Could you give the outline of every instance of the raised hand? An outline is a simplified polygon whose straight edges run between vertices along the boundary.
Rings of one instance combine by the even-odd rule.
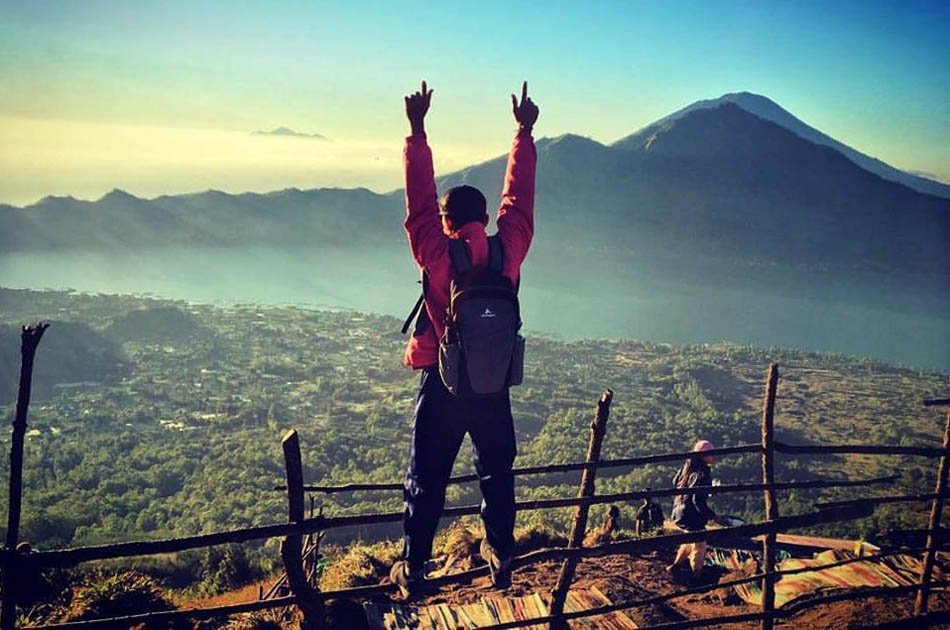
[[[514,93],[511,95],[513,112],[514,117],[521,127],[530,131],[537,119],[539,114],[539,109],[535,103],[527,96],[527,83],[525,80],[522,87],[521,100],[520,105]]]
[[[431,96],[434,90],[427,90],[427,85],[425,81],[422,81],[421,90],[404,97],[406,111],[413,133],[424,132],[424,119],[429,108],[431,100]]]

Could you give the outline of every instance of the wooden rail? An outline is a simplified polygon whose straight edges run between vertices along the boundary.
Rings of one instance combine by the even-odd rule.
[[[576,462],[516,468],[512,471],[515,476],[583,471],[595,468],[600,469],[622,467],[630,467],[648,464],[678,461],[690,456],[691,452],[678,452],[591,462]],[[402,482],[388,482],[386,483],[356,483],[330,486],[322,485],[305,485],[304,489],[309,492],[319,492],[328,494],[357,491],[376,491],[395,490],[402,491],[404,487]],[[762,447],[758,444],[746,444],[737,446],[718,448],[706,452],[711,455],[720,456],[748,453],[759,453]],[[452,485],[475,481],[479,479],[475,473],[450,477],[448,484]],[[274,490],[285,491],[286,485],[274,486]]]
[[[610,406],[613,398],[613,392],[608,389],[603,394],[597,406],[595,417],[591,425],[589,444],[585,463],[597,464],[600,455],[609,417]],[[558,580],[552,593],[551,615],[557,619],[563,612],[564,606],[579,558],[570,555],[564,560]],[[581,548],[586,533],[589,509],[589,503],[577,505],[568,542],[570,548]],[[592,497],[594,495],[597,466],[584,470],[578,494],[580,499]],[[555,624],[560,630],[566,630],[566,623]]]
[[[947,498],[948,494],[945,490],[942,494],[932,493],[910,494],[898,495],[890,495],[833,502],[819,502],[814,505],[820,509],[837,507],[841,507],[873,501],[875,505],[881,505],[893,503],[901,503],[928,502],[938,498]]]
[[[941,518],[944,504],[944,493],[946,488],[950,458],[944,456],[940,459],[933,502],[929,519],[929,531],[927,541],[927,548],[922,567],[918,593],[915,602],[914,614],[920,616],[928,613],[928,604],[929,588],[937,550]],[[950,412],[947,413],[943,443],[944,448],[950,446]]]
[[[28,407],[31,395],[33,365],[37,348],[49,324],[39,323],[34,326],[23,326],[21,332],[21,366],[15,416],[13,426],[10,454],[10,469],[8,519],[4,550],[4,568],[2,576],[2,607],[0,607],[0,629],[11,630],[15,627],[16,613],[17,576],[20,553],[18,538],[21,512],[24,443],[27,426]]]
[[[58,567],[72,566],[89,561],[173,552],[230,543],[240,543],[289,535],[298,535],[336,528],[401,521],[403,512],[368,514],[331,517],[322,515],[297,522],[258,526],[200,535],[148,541],[138,541],[56,550],[34,552],[27,557],[35,566]],[[516,502],[516,508],[520,511],[569,507],[598,504],[705,491],[711,494],[723,494],[739,492],[762,492],[765,484],[738,484],[726,486],[715,486],[703,489],[664,489],[600,495],[580,498],[544,499]],[[776,489],[807,489],[864,486],[885,483],[895,480],[893,476],[857,480],[814,480],[799,482],[775,482]],[[443,516],[475,515],[479,513],[480,505],[445,508]],[[899,498],[905,501],[933,499],[932,493]],[[892,497],[884,497],[884,501],[890,501]]]
[[[774,474],[774,416],[776,395],[779,373],[778,364],[773,363],[769,368],[766,381],[762,422],[762,474],[765,487],[764,493],[765,517],[770,523],[778,518],[778,507],[775,499]],[[765,577],[763,578],[762,621],[762,630],[772,630],[774,623],[774,577],[776,562],[776,533],[767,533],[763,538],[763,556]]]
[[[129,627],[140,624],[146,624],[146,627],[152,627],[148,624],[168,623],[179,620],[190,619],[207,619],[244,613],[266,610],[298,604],[298,598],[293,596],[213,607],[142,613],[138,614],[99,619],[94,620],[27,626],[30,630],[41,630],[83,628],[106,628]]]
[[[900,455],[919,456],[923,457],[936,458],[944,456],[950,453],[950,449],[939,447],[869,445],[855,444],[829,445],[790,445],[775,441],[774,446],[776,451],[787,454],[809,454],[816,455],[841,454]]]
[[[802,454],[823,455],[844,454],[900,455],[936,458],[950,454],[950,448],[914,446],[890,446],[853,444],[831,445],[790,445],[774,440],[774,451],[785,454],[798,455]],[[596,463],[579,462],[517,468],[513,470],[514,476],[582,471],[593,468],[602,469],[621,467],[630,467],[649,464],[680,461],[690,456],[691,452],[680,452],[600,461]],[[304,485],[304,491],[330,494],[361,491],[403,491],[403,482],[387,482],[385,483],[356,483],[337,485]],[[762,444],[747,444],[714,449],[706,452],[716,457],[738,454],[761,454]],[[475,473],[451,477],[448,484],[452,485],[477,481],[478,477]],[[286,485],[276,485],[273,490],[286,491]]]
[[[300,534],[291,534],[284,537],[281,546],[281,554],[291,591],[298,597],[298,604],[302,612],[301,630],[323,630],[326,624],[323,602],[314,597],[316,591],[309,583],[301,560],[303,556],[303,542]],[[303,483],[302,461],[299,444],[299,438],[296,430],[289,430],[282,439],[282,447],[284,455],[288,492],[288,519],[290,523],[298,523],[304,520],[305,502]]]

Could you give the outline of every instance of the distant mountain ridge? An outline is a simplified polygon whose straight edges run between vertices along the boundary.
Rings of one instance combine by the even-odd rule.
[[[116,189],[96,201],[50,196],[22,209],[0,205],[0,251],[58,249],[108,251],[175,246],[241,247],[252,243],[297,246],[328,244],[373,243],[388,230],[397,230],[401,219],[391,211],[391,203],[386,197],[364,189],[315,189],[306,191],[292,188],[273,192],[232,194],[212,190],[200,193],[162,196],[147,200]],[[361,223],[367,227],[354,231],[354,226]]]
[[[330,139],[318,133],[311,133],[299,132],[284,126],[281,126],[269,131],[262,130],[253,131],[251,135],[272,136],[284,137],[301,138],[326,141]]]
[[[775,119],[784,111],[766,98],[740,94],[689,106],[609,146],[573,134],[537,141],[539,159],[537,189],[538,231],[533,259],[558,262],[567,251],[585,265],[599,261],[609,268],[622,269],[636,257],[674,274],[689,267],[703,274],[711,263],[759,269],[778,265],[804,274],[818,271],[932,274],[946,287],[950,260],[950,199],[918,192],[860,167],[835,146],[811,140],[745,108],[751,103]],[[0,250],[77,249],[104,251],[187,246],[367,247],[394,257],[404,253],[402,191],[380,195],[364,189],[290,189],[268,193],[227,194],[219,191],[141,199],[117,189],[94,202],[51,196],[25,208],[0,206]],[[491,200],[501,189],[505,155],[438,178],[439,189],[465,182],[480,187]]]

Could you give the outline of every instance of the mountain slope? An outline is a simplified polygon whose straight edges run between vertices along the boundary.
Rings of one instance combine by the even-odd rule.
[[[120,190],[114,190],[95,202],[79,200],[69,197],[47,197],[35,204],[22,208],[0,205],[0,251],[40,249],[82,249],[108,252],[118,250],[188,246],[241,247],[249,244],[310,246],[377,243],[399,228],[401,217],[389,199],[365,189],[316,189],[303,191],[293,188],[264,194],[246,193],[234,195],[217,191],[160,197],[150,200],[141,199]]]
[[[590,250],[606,248],[623,257],[630,253],[685,260],[729,260],[742,263],[790,265],[799,269],[880,270],[943,274],[950,266],[950,258],[940,243],[950,237],[950,201],[914,191],[861,169],[835,150],[815,144],[729,103],[714,109],[701,108],[665,123],[648,134],[630,138],[622,150],[571,135],[539,143],[538,220],[548,238],[538,243],[538,248],[560,248],[569,243]],[[489,196],[500,187],[505,158],[500,158],[439,179],[440,188],[464,182],[483,187]]]
[[[725,94],[717,99],[701,100],[673,113],[630,135],[616,142],[612,146],[623,149],[627,149],[641,145],[644,137],[649,137],[665,125],[695,111],[703,109],[713,109],[725,104],[731,103],[759,117],[777,124],[805,139],[816,144],[827,146],[837,150],[859,166],[886,179],[900,183],[919,192],[950,198],[950,185],[945,184],[895,168],[876,158],[864,154],[808,125],[797,118],[767,97],[747,92]]]
[[[34,400],[42,400],[49,397],[56,391],[90,384],[98,386],[100,382],[112,382],[129,373],[130,365],[118,344],[84,323],[54,320],[50,320],[56,334],[45,336],[41,354],[43,360],[37,362],[32,384]],[[0,325],[0,405],[7,405],[16,400],[20,367],[20,330],[16,325]]]

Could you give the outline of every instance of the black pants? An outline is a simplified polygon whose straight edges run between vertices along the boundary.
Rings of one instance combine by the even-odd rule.
[[[508,392],[491,397],[469,399],[454,397],[444,386],[436,368],[423,369],[416,405],[408,470],[404,488],[404,555],[413,570],[421,569],[430,557],[433,537],[444,506],[446,486],[465,433],[471,436],[474,462],[479,478],[482,495],[481,516],[485,526],[487,540],[503,558],[514,551],[513,531],[515,518],[513,464],[516,453],[515,436]]]

